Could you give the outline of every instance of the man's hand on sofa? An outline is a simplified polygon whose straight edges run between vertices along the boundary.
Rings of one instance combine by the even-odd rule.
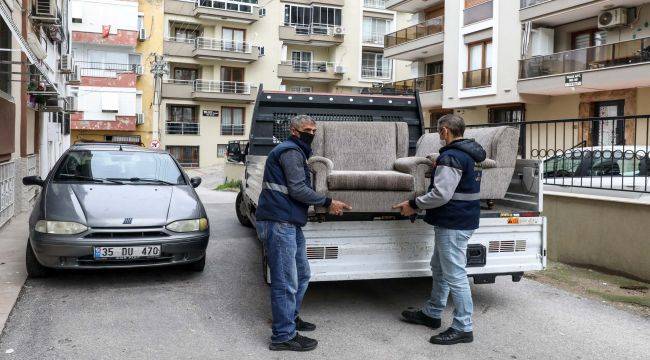
[[[343,215],[343,211],[346,210],[352,210],[351,206],[341,201],[336,200],[332,200],[331,204],[329,207],[329,213],[333,215],[339,216]]]
[[[393,206],[392,208],[394,209],[398,209],[400,210],[400,214],[403,216],[409,217],[416,214],[417,210],[414,209],[410,206],[409,201],[405,201],[401,203]]]

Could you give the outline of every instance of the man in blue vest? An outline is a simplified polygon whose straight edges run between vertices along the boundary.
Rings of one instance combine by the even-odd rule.
[[[317,129],[314,120],[306,115],[300,115],[291,119],[290,129],[291,137],[286,141],[276,146],[269,154],[266,162],[261,193],[256,213],[256,224],[258,235],[264,243],[270,271],[272,316],[273,318],[270,350],[310,351],[316,348],[317,341],[301,335],[296,331],[315,331],[315,325],[302,320],[298,315],[310,278],[310,270],[306,253],[305,240],[301,227],[307,223],[307,213],[310,205],[317,205],[329,208],[329,214],[342,215],[343,211],[351,209],[347,204],[326,197],[315,192],[311,185],[311,176],[307,161],[312,152],[311,145]]]
[[[475,140],[463,139],[465,128],[464,120],[459,116],[449,114],[440,118],[438,122],[438,132],[445,145],[441,150],[434,166],[434,171],[427,194],[394,206],[400,209],[402,216],[413,216],[420,210],[427,210],[423,221],[434,226],[435,236],[434,252],[431,261],[433,284],[430,298],[422,310],[415,311],[407,310],[402,313],[403,321],[426,326],[437,330],[441,325],[441,316],[450,293],[455,307],[453,321],[451,327],[430,339],[433,344],[448,345],[460,343],[469,343],[473,341],[472,322],[473,305],[469,283],[465,268],[467,244],[474,231],[479,227],[480,213],[480,184],[481,172],[476,165],[486,160],[486,152]]]

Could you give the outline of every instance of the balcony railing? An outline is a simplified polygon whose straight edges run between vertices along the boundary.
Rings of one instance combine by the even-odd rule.
[[[244,135],[244,125],[242,124],[222,124],[221,127],[221,135]]]
[[[172,135],[199,135],[200,127],[199,123],[185,122],[166,122],[166,133]]]
[[[485,68],[464,72],[463,73],[463,88],[466,89],[473,88],[490,86],[492,76],[491,72],[491,68]]]
[[[371,79],[390,79],[392,75],[392,69],[389,65],[384,67],[362,67],[362,78]]]
[[[185,43],[195,45],[196,41],[197,40],[193,38],[179,37],[167,37],[166,36],[165,41],[181,43]]]
[[[639,39],[592,47],[562,52],[544,56],[538,56],[526,59],[520,61],[520,79],[555,75],[590,70],[595,70],[618,66],[650,62],[650,38]]]
[[[115,77],[119,74],[124,73],[129,73],[142,74],[142,65],[138,64],[109,63],[98,62],[76,61],[75,63],[79,68],[81,76],[92,77]]]
[[[223,10],[239,12],[246,13],[254,13],[254,11],[257,11],[257,1],[253,0],[197,0],[196,6],[199,7],[211,8],[219,10]]]
[[[395,93],[410,94],[414,93],[415,90],[422,91],[434,91],[442,89],[443,73],[428,75],[427,76],[404,80],[383,84],[383,88],[393,89]]]
[[[221,51],[225,51],[243,53],[252,53],[252,44],[246,42],[242,42],[226,40],[208,38],[202,37],[196,38],[196,48],[201,49]]]
[[[386,7],[386,0],[364,0],[364,7],[368,8],[381,9],[385,9]]]
[[[312,61],[314,62],[306,61],[283,61],[282,65],[291,65],[294,72],[334,72],[335,64],[331,62],[319,61]]]
[[[193,91],[198,92],[220,93],[231,94],[239,94],[250,95],[252,87],[251,83],[228,81],[202,80],[203,79],[191,80],[167,79],[163,82],[170,84],[183,85],[191,86]]]
[[[363,36],[363,44],[370,44],[380,46],[384,46],[385,42],[385,35],[381,33],[364,33]]]
[[[385,35],[384,43],[386,47],[390,47],[431,35],[444,32],[444,16],[439,17],[427,20],[419,24],[408,27],[389,34]]]
[[[520,0],[520,7],[521,9],[534,6],[541,3],[552,1],[553,0]]]
[[[481,21],[493,18],[493,1],[488,1],[471,7],[469,8],[465,8],[463,13],[465,26]]]
[[[286,26],[293,27],[297,35],[335,35],[335,29],[341,26],[336,26],[324,24],[312,24],[308,25],[300,24],[289,23],[284,25]]]

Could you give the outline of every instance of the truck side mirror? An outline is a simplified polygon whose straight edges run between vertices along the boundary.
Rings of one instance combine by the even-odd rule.
[[[27,176],[22,179],[22,181],[23,185],[28,186],[38,186],[43,187],[44,185],[44,180],[42,180],[40,176]]]

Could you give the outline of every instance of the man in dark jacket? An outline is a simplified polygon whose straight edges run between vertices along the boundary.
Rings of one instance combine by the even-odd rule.
[[[331,215],[342,215],[343,211],[352,209],[343,202],[331,199],[317,193],[312,189],[310,171],[306,161],[311,155],[311,144],[317,129],[314,120],[306,115],[298,115],[291,120],[291,137],[286,141],[278,145],[270,152],[266,161],[261,194],[256,212],[256,226],[259,237],[264,243],[270,272],[272,316],[273,318],[270,350],[310,351],[317,347],[317,341],[300,335],[296,331],[315,331],[315,325],[301,320],[299,312],[310,278],[310,270],[306,253],[305,240],[301,227],[307,223],[307,213],[310,205],[320,205],[328,208]]]
[[[484,149],[475,141],[463,138],[465,128],[464,119],[455,115],[445,115],[438,120],[438,132],[445,145],[441,150],[434,166],[434,171],[428,193],[424,195],[397,205],[393,208],[399,208],[403,216],[413,216],[420,210],[426,210],[424,221],[434,226],[435,236],[435,244],[431,264],[433,282],[431,296],[423,309],[416,311],[407,310],[402,313],[403,320],[410,323],[424,325],[437,330],[441,325],[441,317],[450,292],[455,307],[453,323],[449,329],[431,338],[430,343],[445,345],[473,342],[472,321],[473,304],[466,269],[466,253],[468,241],[479,225],[480,213],[480,185],[481,171],[475,164],[485,161],[486,155]]]

